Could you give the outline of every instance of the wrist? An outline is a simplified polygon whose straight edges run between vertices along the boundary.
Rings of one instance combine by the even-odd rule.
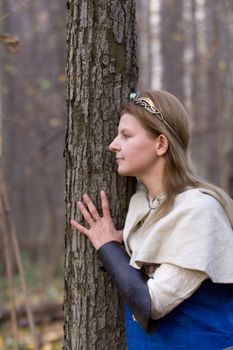
[[[96,248],[97,252],[98,251],[103,247],[106,245],[110,244],[108,243],[116,242],[113,244],[118,243],[120,247],[121,245],[122,247],[122,242],[121,242],[116,239],[113,239],[109,240],[101,244],[97,247]]]

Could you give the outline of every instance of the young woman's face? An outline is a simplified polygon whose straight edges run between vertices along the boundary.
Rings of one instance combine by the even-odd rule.
[[[129,113],[124,113],[121,118],[118,129],[118,134],[112,142],[109,147],[111,151],[115,152],[116,156],[116,161],[118,165],[118,173],[122,175],[129,176],[136,176],[143,179],[143,175],[147,174],[153,170],[157,159],[156,142],[156,138],[154,138],[144,129],[139,120]]]

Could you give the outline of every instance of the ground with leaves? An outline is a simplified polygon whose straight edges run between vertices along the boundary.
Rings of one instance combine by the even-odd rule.
[[[63,343],[63,313],[62,309],[63,297],[63,275],[62,268],[58,268],[56,272],[52,275],[48,276],[46,272],[46,268],[40,264],[33,265],[27,261],[25,271],[28,293],[36,327],[36,333],[40,350],[61,350]],[[10,307],[8,295],[7,279],[2,272],[0,290],[0,350],[8,350],[15,349],[15,343],[12,331],[10,316]],[[35,348],[29,326],[26,313],[23,293],[20,289],[19,276],[15,273],[14,280],[14,287],[15,301],[17,313],[18,335],[19,350],[34,350]]]

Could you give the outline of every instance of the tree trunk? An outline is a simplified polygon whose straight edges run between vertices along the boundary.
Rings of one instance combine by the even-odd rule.
[[[222,181],[226,181],[227,185],[227,190],[233,199],[233,139],[232,135],[233,127],[233,117],[232,119],[233,111],[233,102],[232,98],[233,90],[233,39],[232,23],[233,11],[233,5],[232,1],[224,0],[225,8],[225,12],[224,14],[226,19],[227,35],[225,51],[227,52],[227,56],[226,75],[227,75],[226,80],[227,83],[225,88],[226,92],[226,110],[228,110],[227,117],[227,121],[224,127],[223,131],[223,135],[225,134],[224,131],[227,130],[226,144],[225,151],[225,158],[227,166],[227,177]]]
[[[185,38],[184,33],[183,5],[183,0],[179,0],[175,1],[171,0],[162,0],[161,3],[161,49],[163,69],[162,72],[162,88],[169,91],[174,94],[184,103],[185,98],[184,95],[184,85],[183,81],[184,77],[184,42]]]
[[[208,98],[207,95],[207,74],[208,66],[206,54],[206,29],[204,13],[205,13],[204,4],[197,3],[196,0],[192,0],[192,27],[191,31],[192,45],[192,60],[191,67],[192,65],[191,88],[191,104],[189,112],[190,112],[192,119],[192,138],[191,147],[194,163],[197,164],[197,170],[199,175],[204,178],[208,179],[207,165],[209,158],[208,154],[209,150],[207,146],[207,139],[205,136],[206,131],[208,128],[208,106],[206,102]]]
[[[215,65],[217,82],[216,95],[217,108],[214,112],[216,115],[217,131],[214,140],[218,142],[218,148],[219,160],[218,164],[219,170],[219,175],[218,182],[222,188],[228,192],[232,197],[233,195],[231,184],[232,178],[232,160],[233,151],[232,153],[233,143],[232,139],[233,125],[232,115],[233,111],[233,105],[232,96],[233,90],[232,61],[233,53],[232,46],[233,36],[232,27],[233,5],[231,1],[225,0],[219,3],[217,0],[213,0],[216,8],[215,21],[214,25],[218,28],[218,36],[219,42],[217,46],[216,61]],[[210,83],[210,89],[214,85]],[[206,6],[208,5],[208,0]]]
[[[137,50],[138,64],[140,72],[139,76],[138,85],[138,90],[140,91],[147,90],[151,89],[152,83],[152,59],[151,40],[152,42],[151,32],[150,15],[151,17],[150,5],[150,1],[144,2],[140,0],[136,0],[136,8],[137,30]]]
[[[194,15],[193,65],[192,106],[193,126],[192,149],[195,162],[198,166],[198,171],[201,176],[221,187],[232,195],[231,183],[232,165],[232,108],[232,70],[231,66],[232,58],[232,49],[231,45],[232,39],[231,23],[232,9],[229,1],[206,0],[205,3],[194,7]],[[197,15],[202,13],[202,17]],[[193,6],[196,2],[193,0]]]
[[[20,48],[15,54],[5,48],[1,48],[2,70],[3,134],[4,170],[9,198],[20,244],[23,250],[30,250],[33,257],[40,257],[48,263],[51,253],[51,247],[48,243],[48,237],[53,236],[53,251],[62,254],[63,244],[64,198],[62,189],[64,182],[64,165],[62,161],[62,151],[64,147],[65,124],[64,119],[65,109],[64,103],[65,95],[64,91],[65,71],[65,20],[64,16],[65,4],[56,0],[25,1],[5,0],[5,13],[9,14],[2,23],[2,31],[18,36],[20,40]],[[53,219],[59,230],[50,231],[50,208],[43,188],[50,188],[52,194],[50,199],[53,203],[54,215]],[[57,265],[59,260],[55,258],[49,262]]]
[[[128,204],[128,200],[134,189],[134,183],[132,179],[118,177],[115,171],[114,157],[110,155],[107,149],[108,145],[115,136],[118,120],[117,114],[123,99],[127,98],[129,92],[134,90],[137,80],[135,33],[135,5],[133,0],[120,0],[114,1],[102,0],[97,2],[93,0],[67,0],[68,14],[68,58],[67,73],[68,77],[67,94],[67,105],[68,115],[65,153],[66,163],[66,224],[65,247],[65,297],[64,301],[65,319],[64,329],[65,333],[65,349],[90,350],[99,349],[125,349],[122,306],[115,288],[111,283],[107,275],[100,270],[95,251],[89,242],[77,232],[72,231],[69,222],[72,217],[81,222],[81,217],[76,208],[76,200],[81,198],[83,192],[88,192],[95,202],[99,201],[99,190],[106,190],[111,204],[111,213],[118,229],[122,228]]]

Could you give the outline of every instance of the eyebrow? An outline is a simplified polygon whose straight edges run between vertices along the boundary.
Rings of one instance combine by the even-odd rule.
[[[124,127],[124,128],[120,130],[118,126],[118,132],[122,132],[120,133],[127,131],[127,132],[132,130],[128,129],[130,128]]]

